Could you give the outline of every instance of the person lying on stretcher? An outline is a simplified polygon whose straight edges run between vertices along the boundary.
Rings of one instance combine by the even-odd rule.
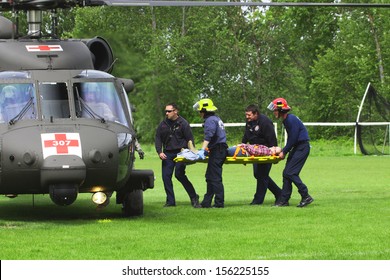
[[[227,148],[228,153],[228,157],[232,157],[237,158],[235,157],[269,156],[273,156],[278,155],[281,151],[281,147],[268,147],[263,145],[255,144],[238,144],[238,145]],[[186,158],[187,160],[194,161],[198,160],[197,150],[196,150],[191,141],[189,141],[188,145],[189,149],[184,149],[176,156]]]
[[[270,147],[270,148],[266,146],[258,144],[238,144],[237,146],[229,147],[228,150],[228,156],[233,157],[241,157],[262,156],[268,156],[277,155],[283,150],[279,147]]]

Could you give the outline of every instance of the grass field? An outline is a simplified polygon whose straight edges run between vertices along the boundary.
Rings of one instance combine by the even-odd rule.
[[[300,199],[295,186],[289,207],[279,208],[271,207],[274,201],[272,194],[268,193],[264,206],[249,206],[256,186],[251,165],[224,165],[225,209],[195,209],[190,207],[189,200],[183,188],[175,181],[177,208],[163,208],[165,197],[161,179],[160,162],[151,147],[147,152],[145,161],[136,160],[136,168],[154,169],[156,177],[155,188],[144,193],[145,213],[143,217],[128,219],[121,217],[120,206],[113,203],[103,210],[96,210],[90,199],[90,195],[82,194],[74,204],[64,208],[54,205],[48,196],[34,196],[34,208],[31,196],[21,196],[15,199],[0,198],[0,238],[1,242],[0,259],[53,260],[88,260],[92,259],[117,260],[256,260],[260,259],[269,260],[386,260],[390,259],[390,157],[360,156],[310,156],[301,175],[315,200],[310,206],[301,209],[296,207]],[[188,165],[187,173],[201,197],[206,189],[204,175],[206,164]],[[281,183],[281,173],[285,164],[283,161],[273,166],[271,174],[276,182]]]

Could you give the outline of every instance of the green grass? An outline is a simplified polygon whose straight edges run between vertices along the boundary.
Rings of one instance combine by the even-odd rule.
[[[301,200],[295,186],[289,207],[281,208],[270,207],[274,203],[272,194],[268,193],[263,206],[249,206],[256,186],[251,165],[224,165],[225,209],[195,209],[190,206],[188,197],[180,184],[175,180],[177,208],[163,208],[165,197],[161,179],[160,162],[151,147],[146,147],[146,159],[136,161],[136,168],[154,169],[156,177],[155,188],[144,193],[145,213],[143,217],[129,219],[120,217],[120,206],[113,203],[103,210],[96,210],[87,194],[82,194],[74,204],[65,208],[54,205],[48,196],[34,196],[34,207],[31,196],[21,196],[14,199],[0,198],[0,236],[1,244],[0,259],[62,259],[83,260],[96,259],[119,260],[145,260],[149,259],[180,260],[216,259],[235,260],[298,260],[305,259],[328,260],[388,260],[390,256],[390,157],[336,156],[310,156],[301,174],[315,200],[313,204],[303,209],[294,206]],[[189,177],[200,195],[205,193],[205,164],[194,164],[187,167]],[[271,174],[276,182],[281,183],[281,174],[285,161],[273,166]]]

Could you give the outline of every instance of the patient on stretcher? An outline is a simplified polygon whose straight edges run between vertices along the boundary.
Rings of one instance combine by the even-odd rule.
[[[270,156],[277,155],[281,152],[281,148],[279,147],[270,147],[270,148],[266,146],[258,144],[238,144],[238,145],[231,147],[228,148],[228,156],[233,157],[242,157],[263,156]]]
[[[282,149],[279,147],[268,147],[263,145],[255,144],[238,144],[238,145],[227,148],[228,153],[227,157],[234,157],[232,158],[241,157],[252,157],[273,156],[278,156]],[[199,159],[198,154],[197,156],[197,151],[190,140],[188,144],[188,149],[184,149],[176,156],[179,157],[184,158],[191,161],[195,161]]]

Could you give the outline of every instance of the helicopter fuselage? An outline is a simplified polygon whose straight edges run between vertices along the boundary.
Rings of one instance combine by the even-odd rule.
[[[133,168],[135,131],[132,126],[132,117],[125,93],[119,82],[109,74],[92,70],[32,70],[30,71],[8,71],[0,73],[0,112],[0,140],[1,146],[0,193],[7,194],[48,193],[51,186],[67,183],[77,187],[77,192],[116,191],[125,185]],[[100,92],[94,92],[95,98],[100,98],[99,102],[112,110],[112,119],[105,119],[104,112],[99,110],[99,106],[89,104],[83,98],[90,85],[100,87]],[[16,90],[11,93],[7,91],[11,87]]]
[[[116,202],[123,205],[123,213],[127,216],[141,215],[143,211],[143,191],[154,186],[154,174],[152,170],[142,170],[134,169],[136,134],[134,128],[131,108],[127,95],[134,87],[133,81],[129,79],[117,78],[110,74],[114,63],[113,54],[110,46],[103,38],[97,37],[90,39],[70,39],[42,38],[41,26],[42,12],[58,8],[68,8],[67,2],[59,1],[32,3],[2,1],[0,7],[6,10],[12,7],[18,12],[26,9],[29,30],[27,36],[21,37],[18,33],[17,25],[0,15],[0,193],[12,198],[22,194],[49,194],[53,202],[59,205],[70,205],[76,200],[79,193],[92,193],[92,200],[99,205],[106,206],[113,192],[116,192]]]

